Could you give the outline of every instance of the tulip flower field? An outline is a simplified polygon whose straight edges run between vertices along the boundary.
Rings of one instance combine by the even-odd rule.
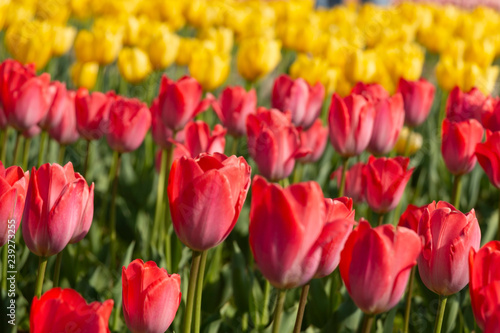
[[[387,6],[351,3],[322,9],[311,0],[0,0],[0,309],[0,332],[60,333],[263,332],[271,333],[372,332],[500,333],[500,102],[498,80],[500,60],[500,14],[497,4],[438,4],[404,1]]]

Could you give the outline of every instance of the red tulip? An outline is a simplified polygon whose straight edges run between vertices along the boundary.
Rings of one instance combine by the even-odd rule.
[[[156,144],[163,149],[168,149],[172,144],[173,135],[173,131],[169,128],[164,125],[161,116],[159,106],[159,99],[155,97],[150,108],[151,114],[151,127],[153,139]]]
[[[250,214],[249,237],[250,246],[257,265],[264,276],[275,288],[292,288],[300,286],[312,279],[318,270],[322,250],[315,246],[325,224],[326,212],[325,202],[321,188],[316,182],[307,182],[295,184],[283,189],[279,185],[267,182],[261,176],[255,176],[253,181]]]
[[[85,300],[77,291],[70,289],[53,288],[45,293],[40,298],[34,297],[30,313],[30,333],[36,333],[59,332],[88,332],[103,333],[110,332],[108,325],[109,318],[113,309],[114,302],[111,298],[102,303],[98,302],[87,304]]]
[[[470,284],[469,288],[473,312],[478,326],[482,329],[492,325],[488,325],[493,317],[500,318],[500,241],[491,241],[477,251],[471,248],[469,255],[469,272]],[[495,332],[493,329],[489,332]],[[500,325],[495,328],[498,329]]]
[[[17,131],[23,131],[35,125],[44,118],[48,110],[51,97],[48,91],[50,80],[50,75],[46,73],[37,76],[32,65],[24,66],[15,60],[7,59],[0,66],[0,96],[6,118],[10,126],[14,127]]]
[[[64,105],[64,112],[58,123],[53,124],[54,126],[49,129],[49,135],[61,145],[66,145],[71,144],[75,142],[79,139],[79,134],[77,130],[76,121],[75,102],[74,104],[75,95],[75,91],[68,91],[66,94],[65,103],[59,103]]]
[[[106,135],[107,142],[112,149],[122,153],[136,150],[144,140],[145,136],[151,125],[151,114],[146,105],[137,99],[133,98],[121,98],[116,100],[111,106],[109,116],[109,129]]]
[[[93,199],[94,185],[88,186],[84,178],[79,174],[74,172],[71,161],[63,167],[57,164],[44,164],[37,171],[34,167],[31,173],[29,185],[27,192],[23,216],[23,223],[22,227],[23,237],[29,249],[36,255],[46,257],[59,253],[70,242],[74,243],[85,237],[91,225],[93,214]]]
[[[360,162],[355,164],[346,172],[345,187],[344,191],[346,196],[352,198],[355,203],[361,203],[365,201],[364,194],[365,187],[363,183],[363,172],[365,164]],[[340,186],[341,180],[342,171],[342,167],[340,167],[331,174],[331,180],[335,178],[338,186]]]
[[[500,132],[493,132],[487,131],[486,140],[484,143],[477,143],[475,152],[478,162],[484,170],[493,186],[500,188]]]
[[[433,84],[424,79],[420,79],[415,81],[410,81],[400,78],[397,89],[402,95],[404,103],[405,117],[405,124],[410,127],[415,127],[421,125],[427,118],[431,110],[435,93],[435,88]]]
[[[0,102],[0,130],[4,130],[7,126],[8,124],[6,116],[2,106]]]
[[[177,274],[170,275],[164,268],[159,268],[154,261],[150,261],[145,263],[140,259],[136,259],[126,268],[122,267],[122,285],[123,313],[127,327],[134,333],[163,333],[169,328],[175,316],[181,301],[180,276]]]
[[[297,160],[300,162],[303,163],[312,163],[316,162],[321,158],[326,147],[327,142],[328,138],[328,128],[324,127],[321,120],[317,119],[309,129],[300,131],[301,151],[309,151],[312,152],[303,157]]]
[[[381,100],[388,99],[390,96],[386,89],[382,85],[374,83],[369,83],[367,84],[362,82],[358,82],[351,91],[351,94],[361,95],[373,104],[375,104]]]
[[[467,174],[472,171],[476,163],[476,158],[475,153],[476,145],[482,141],[484,130],[480,123],[476,119],[471,119],[459,122],[455,122],[445,119],[442,125],[442,141],[441,150],[443,158],[448,169],[452,174],[457,175]]]
[[[488,319],[485,326],[483,333],[499,333],[500,331],[500,306],[495,309],[493,313]]]
[[[29,178],[29,172],[24,172],[19,166],[13,166],[6,169],[0,160],[0,247],[4,246],[15,232],[16,232],[20,224],[25,201]],[[12,230],[12,225],[14,225],[14,230]]]
[[[76,92],[75,101],[75,105],[77,124],[77,129],[81,136],[87,140],[96,140],[102,137],[107,132],[109,112],[111,104],[115,101],[115,96],[113,92],[110,92],[106,94],[98,92],[89,93],[87,89],[81,88]]]
[[[286,178],[292,173],[295,163],[295,159],[306,156],[301,150],[299,133],[292,123],[289,112],[285,114],[275,109],[267,110],[263,108],[259,108],[256,115],[250,114],[247,118],[248,149],[250,155],[254,160],[258,166],[260,173],[269,180],[277,180]]]
[[[398,224],[399,227],[405,227],[414,231],[418,233],[418,226],[421,218],[425,209],[427,209],[428,205],[420,206],[420,207],[410,204],[409,204],[407,208],[400,218]]]
[[[204,121],[195,121],[187,124],[184,133],[184,143],[176,143],[176,148],[174,152],[174,160],[183,156],[195,158],[202,153],[219,153],[223,154],[225,146],[225,137],[226,131],[220,124],[216,124],[211,135],[209,127]]]
[[[249,114],[255,114],[256,112],[257,99],[255,90],[253,89],[247,92],[243,87],[237,86],[232,87],[227,87],[222,91],[218,101],[214,100],[212,106],[224,127],[228,129],[229,134],[238,137],[246,134],[246,119]]]
[[[490,113],[494,107],[495,102],[493,98],[489,96],[485,96],[478,88],[473,88],[468,92],[462,92],[459,87],[455,87],[450,93],[446,105],[446,117],[452,121],[462,121],[470,119],[474,119],[481,121],[483,113]]]
[[[293,80],[287,75],[283,74],[275,80],[272,92],[271,101],[272,107],[284,111],[290,111],[292,116],[292,121],[294,125],[301,126],[306,130],[311,127],[320,114],[325,92],[323,85],[319,81],[315,86],[311,87],[304,79],[300,78]]]
[[[419,223],[418,234],[423,237],[424,247],[418,259],[418,266],[420,277],[427,288],[439,295],[448,296],[458,292],[466,286],[469,281],[468,270],[468,254],[471,248],[475,250],[479,249],[481,234],[478,222],[474,210],[464,214],[448,203],[442,201],[437,203],[431,203],[424,212]]]
[[[417,258],[421,250],[421,241],[415,232],[406,228],[396,228],[391,225],[382,225],[372,229],[367,221],[362,219],[349,237],[342,252],[339,266],[342,279],[354,303],[364,312],[368,314],[377,314],[385,312],[394,307],[400,300],[405,290],[411,269],[416,263]]]
[[[44,130],[48,130],[54,126],[59,123],[63,115],[68,107],[68,96],[66,86],[66,84],[58,81],[54,81],[50,83],[48,90],[49,99],[50,99],[48,111],[41,121],[39,122],[38,126]],[[72,100],[73,106],[70,106],[74,109],[74,95]]]
[[[199,113],[205,111],[209,106],[213,99],[209,98],[201,100],[202,96],[202,87],[196,79],[188,76],[184,76],[176,82],[171,80],[164,75],[161,80],[159,96],[159,107],[163,122],[166,126],[172,130],[177,131],[181,129]]]
[[[222,154],[215,153],[211,155],[203,154],[195,159],[184,157],[174,161],[170,172],[168,190],[168,196],[174,229],[180,240],[191,249],[198,251],[203,251],[216,246],[225,240],[234,227],[246,197],[250,183],[251,168],[242,157],[231,156],[227,157]]]
[[[373,129],[375,114],[373,106],[367,99],[360,95],[352,94],[342,99],[338,94],[333,94],[329,112],[329,126],[330,142],[338,153],[344,157],[349,157],[361,154],[367,147],[371,138]]]
[[[488,130],[493,131],[493,132],[500,131],[500,100],[498,99],[497,99],[493,101],[494,107],[490,108],[483,109],[481,120],[483,127]]]
[[[413,172],[414,168],[408,170],[409,158],[398,157],[392,158],[375,158],[371,155],[364,169],[363,173],[365,180],[365,197],[370,208],[377,213],[384,214],[395,208],[398,204],[403,194],[405,188]]]

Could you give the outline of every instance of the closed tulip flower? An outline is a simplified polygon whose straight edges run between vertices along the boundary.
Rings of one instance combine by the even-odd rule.
[[[96,62],[87,62],[83,63],[79,62],[75,62],[70,69],[70,74],[72,81],[77,88],[93,89],[96,83],[99,69],[99,64]]]
[[[2,162],[0,160],[0,247],[4,246],[12,236],[16,233],[21,221],[29,179],[29,173],[23,171],[20,167],[16,166],[5,168]],[[8,221],[14,221],[15,230],[12,230],[11,223]]]
[[[176,148],[174,151],[174,160],[183,156],[195,158],[202,153],[219,153],[223,154],[225,146],[225,137],[226,131],[220,124],[216,124],[211,134],[210,132],[210,128],[204,121],[195,121],[187,124],[184,133],[184,143],[176,143]]]
[[[266,75],[276,68],[281,59],[281,43],[275,40],[262,37],[260,38],[250,38],[242,41],[239,46],[237,57],[237,65],[238,71],[243,78],[249,82],[253,82]]]
[[[139,147],[143,141],[147,132],[151,125],[151,113],[146,105],[137,99],[119,98],[113,102],[110,108],[109,117],[109,129],[106,135],[107,142],[112,149],[121,153],[133,151]]]
[[[211,155],[203,154],[196,159],[184,157],[174,161],[170,173],[168,185],[168,197],[174,229],[180,240],[187,246],[196,251],[204,251],[216,246],[226,239],[236,223],[247,194],[250,183],[251,168],[242,157],[228,156],[216,153]]]
[[[442,141],[441,150],[443,158],[448,169],[453,175],[461,175],[469,173],[473,169],[476,164],[476,158],[475,153],[476,145],[482,141],[484,130],[480,123],[476,119],[471,119],[459,122],[455,122],[445,119],[442,126]]]
[[[415,232],[406,228],[396,228],[391,225],[383,225],[372,229],[367,221],[361,220],[349,237],[342,252],[339,266],[342,279],[354,303],[366,314],[377,314],[385,312],[396,306],[404,293],[411,269],[416,264],[416,260],[421,251],[421,241]]]
[[[278,180],[286,178],[292,173],[296,159],[304,156],[300,146],[300,139],[298,131],[291,122],[291,118],[289,113],[285,114],[275,109],[267,110],[263,108],[259,108],[256,115],[250,114],[247,118],[247,130],[249,154],[257,164],[260,172],[263,176],[270,180]]]
[[[485,96],[479,89],[473,88],[467,92],[463,92],[459,87],[455,87],[450,93],[446,105],[446,117],[453,121],[461,121],[469,119],[475,119],[481,122],[482,115],[485,113],[490,113],[494,107],[494,99],[489,96]]]
[[[365,198],[365,193],[363,171],[366,164],[359,162],[350,167],[346,172],[345,189],[344,193],[347,197],[352,198],[355,203],[360,203],[364,202]],[[342,171],[342,166],[332,173],[331,179],[336,179],[338,187],[340,186]]]
[[[68,101],[68,96],[66,86],[66,84],[58,81],[52,81],[48,89],[49,99],[50,99],[48,111],[42,120],[37,125],[44,130],[48,130],[52,127],[59,123],[69,103],[74,103],[74,98],[72,101]]]
[[[231,60],[230,55],[220,52],[217,50],[213,50],[204,47],[200,47],[193,52],[188,67],[190,73],[201,85],[205,91],[212,91],[222,85],[226,80],[230,71]]]
[[[64,26],[54,25],[50,28],[52,28],[53,36],[53,40],[58,42],[52,43],[52,56],[61,56],[65,54],[70,50],[73,45],[74,40],[76,36],[77,31],[75,27],[69,26]]]
[[[344,157],[351,157],[361,154],[367,147],[371,139],[373,128],[375,115],[375,111],[372,104],[364,97],[360,95],[352,94],[342,99],[339,95],[334,94],[331,102],[328,119],[330,136],[330,142],[338,153]]]
[[[163,121],[165,125],[172,130],[177,131],[181,129],[199,113],[204,111],[210,106],[211,99],[202,99],[202,88],[196,79],[186,76],[183,77],[176,82],[171,80],[164,75],[161,80],[159,95],[159,106]]]
[[[404,190],[413,172],[414,168],[408,170],[409,158],[398,157],[392,158],[376,158],[371,155],[363,171],[363,176],[365,180],[365,197],[370,208],[374,211],[380,214],[384,214],[394,209],[398,204],[404,192]]]
[[[122,267],[122,285],[123,313],[127,327],[134,333],[163,333],[169,328],[175,316],[181,301],[181,280],[178,274],[170,274],[163,268],[159,268],[155,262],[151,261],[144,263],[141,259],[137,259],[129,264],[127,268]]]
[[[493,328],[489,323],[494,317],[499,318],[500,302],[500,241],[491,241],[478,250],[470,249],[469,258],[469,274],[470,282],[469,289],[471,300],[471,304],[475,319],[479,327],[487,332],[487,327]],[[488,332],[496,332],[493,329]],[[499,326],[494,327],[498,330]]]
[[[318,161],[322,156],[327,144],[328,138],[328,128],[323,125],[321,119],[316,119],[312,126],[307,130],[300,131],[301,150],[306,151],[310,151],[310,153],[303,157],[297,160],[301,163],[313,163]]]
[[[106,333],[110,332],[108,325],[109,318],[113,309],[114,302],[111,298],[102,303],[96,302],[88,304],[85,300],[77,291],[70,289],[53,288],[45,293],[39,298],[35,297],[32,303],[30,313],[30,332],[34,333],[57,332],[65,332],[69,330],[84,332]]]
[[[96,140],[103,136],[107,132],[109,124],[108,125],[109,112],[111,105],[115,98],[113,93],[106,94],[99,92],[94,92],[90,93],[86,88],[81,88],[76,92],[75,101],[75,106],[77,125],[77,129],[80,135],[87,140]]]
[[[125,48],[121,50],[118,56],[118,60],[117,64],[121,75],[127,82],[134,83],[138,83],[143,81],[152,71],[152,66],[149,59],[147,54],[144,51],[137,47],[131,48]]]
[[[496,187],[496,188],[500,188],[500,132],[491,132],[487,131],[486,140],[484,143],[477,143],[475,152],[478,162],[483,169],[487,175],[492,185]]]
[[[275,80],[272,92],[272,107],[284,111],[290,111],[292,115],[292,122],[297,126],[301,126],[307,130],[319,116],[323,102],[325,91],[321,83],[317,83],[312,87],[304,80],[300,78],[293,80],[288,75],[282,75]]]
[[[172,144],[173,135],[173,131],[169,128],[164,125],[162,121],[159,106],[159,101],[158,97],[154,99],[150,108],[151,114],[151,127],[153,139],[155,143],[163,149],[168,149]]]
[[[76,93],[73,91],[69,91],[66,93],[67,97],[66,102],[66,107],[62,116],[62,117],[56,125],[49,130],[49,135],[61,145],[67,145],[75,143],[80,137],[78,131],[77,132],[75,105],[74,101]]]
[[[214,100],[212,107],[218,116],[224,127],[227,128],[229,134],[238,137],[242,136],[246,134],[246,119],[249,114],[255,114],[256,112],[257,99],[255,89],[251,89],[248,93],[242,86],[236,86],[232,87],[228,86],[221,93],[218,100]]]
[[[414,231],[418,233],[418,226],[421,218],[425,209],[427,209],[428,205],[420,206],[420,207],[410,204],[409,204],[407,208],[400,218],[398,224],[399,227],[405,227]]]
[[[435,93],[435,88],[433,84],[424,79],[420,79],[416,81],[409,81],[401,78],[398,84],[397,91],[401,93],[404,101],[405,119],[405,124],[410,127],[415,127],[421,125],[427,118],[431,110]]]
[[[33,66],[24,66],[14,60],[7,59],[0,66],[0,96],[3,109],[9,125],[20,131],[26,130],[39,122],[47,113],[51,97],[48,90],[50,82],[50,75],[45,73],[37,77]]]
[[[168,67],[173,64],[177,56],[179,48],[180,42],[180,37],[174,33],[167,31],[168,32],[157,33],[152,36],[151,40],[147,49],[148,51],[149,58],[154,69],[157,70],[162,70]]]
[[[57,164],[44,164],[37,170],[33,168],[30,177],[30,181],[26,197],[26,203],[24,209],[22,230],[24,239],[30,251],[39,256],[46,257],[56,254],[63,250],[70,241],[76,242],[85,236],[91,225],[93,214],[93,199],[94,185],[88,186],[84,178],[79,174],[74,172],[71,161],[63,167]]]
[[[446,202],[432,202],[424,212],[419,223],[418,234],[423,237],[424,246],[421,254],[418,259],[418,266],[420,277],[427,288],[439,295],[448,296],[456,293],[463,289],[469,282],[468,267],[468,256],[471,249],[478,250],[480,245],[481,233],[474,209],[465,215]]]
[[[500,131],[500,100],[496,99],[493,103],[493,108],[489,108],[483,109],[483,111],[481,117],[481,122],[484,128],[493,132]]]

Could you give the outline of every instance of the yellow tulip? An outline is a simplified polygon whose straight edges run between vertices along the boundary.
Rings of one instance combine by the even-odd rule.
[[[158,11],[162,20],[166,22],[174,31],[181,28],[186,24],[186,20],[183,14],[186,4],[184,1],[174,0],[159,0],[158,5],[153,8],[153,10]],[[147,2],[146,0],[142,2]]]
[[[377,71],[377,64],[378,60],[375,51],[371,50],[366,51],[356,50],[348,59],[345,66],[345,71],[346,77],[351,83],[355,83],[360,81],[365,82],[372,82],[374,78]]]
[[[71,16],[73,16],[79,19],[85,19],[91,16],[90,0],[70,0],[70,1]]]
[[[315,85],[318,81],[322,83],[327,93],[330,94],[336,90],[339,76],[340,78],[340,73],[339,69],[333,67],[326,61],[317,57],[313,58],[303,54],[299,54],[297,58],[290,68],[290,76],[295,79],[301,77],[311,85]]]
[[[233,31],[227,28],[222,27],[218,28],[210,28],[202,31],[200,35],[200,39],[214,41],[216,48],[219,53],[230,54],[233,48],[234,40],[234,36]]]
[[[70,72],[71,78],[75,86],[79,87],[83,87],[89,89],[93,89],[96,83],[97,78],[99,69],[99,66],[97,62],[88,62],[84,63],[76,62],[71,66]]]
[[[215,25],[217,23],[222,23],[223,19],[223,13],[220,8],[216,5],[210,5],[209,1],[203,0],[194,0],[190,1],[185,11],[185,15],[188,22],[195,27],[200,28],[204,28]]]
[[[230,55],[222,53],[202,47],[196,50],[193,54],[188,67],[191,75],[193,77],[199,81],[205,91],[212,91],[222,85],[227,78],[230,71]]]
[[[495,83],[498,77],[499,71],[499,66],[491,66],[486,68],[482,68],[476,64],[472,63],[465,63],[465,66],[463,74],[463,79],[461,87],[462,91],[468,91],[474,87],[476,87],[482,91],[485,94],[489,95],[493,91]]]
[[[253,82],[266,75],[276,68],[281,59],[281,44],[279,41],[265,38],[250,38],[242,41],[239,47],[237,58],[237,68],[242,77],[248,81]]]
[[[55,56],[60,56],[68,52],[72,46],[75,39],[76,33],[77,33],[75,28],[70,26],[56,26],[58,25],[52,27],[54,35],[54,41],[52,45],[52,54]]]
[[[444,27],[434,25],[426,29],[420,30],[417,35],[419,42],[423,45],[431,52],[436,53],[440,53],[447,49],[449,43],[452,38],[452,31]]]
[[[180,38],[180,41],[177,56],[175,61],[177,65],[181,66],[185,66],[189,64],[190,62],[193,51],[201,42],[200,40],[191,38]]]
[[[57,24],[64,25],[67,21],[70,15],[71,9],[69,5],[68,0],[45,0],[41,1],[38,1],[36,7],[36,18],[40,20],[45,20],[50,21]]]
[[[275,35],[274,29],[276,22],[276,16],[274,10],[269,6],[259,2],[258,6],[256,5],[253,10],[250,11],[249,14],[243,22],[241,22],[242,28],[239,32],[238,38],[242,40],[253,38],[264,38],[273,39]]]
[[[118,58],[118,67],[121,74],[123,78],[127,81],[131,83],[138,83],[144,80],[152,71],[152,67],[149,59],[147,54],[142,49],[135,47],[131,48],[123,48],[120,52]]]
[[[144,22],[134,16],[130,16],[125,20],[124,24],[123,39],[123,45],[128,46],[135,46],[138,44],[139,40],[141,26]]]
[[[11,15],[10,14],[8,15],[8,8],[10,4],[10,0],[0,0],[0,31],[3,27],[7,16]]]
[[[97,60],[94,54],[94,48],[93,44],[94,40],[93,32],[86,30],[80,30],[77,35],[74,42],[74,47],[75,55],[78,61],[82,63],[89,62]]]
[[[451,37],[449,38],[447,47],[442,50],[440,54],[442,56],[449,57],[455,59],[463,59],[467,45],[467,44],[463,39],[456,37]]]
[[[30,21],[34,17],[35,13],[35,6],[30,5],[26,5],[22,3],[14,2],[10,2],[10,3],[5,14],[6,15],[4,23],[5,28],[18,22],[26,21]]]
[[[420,150],[423,144],[423,138],[421,134],[417,132],[412,132],[410,137],[409,135],[410,133],[409,127],[403,127],[397,140],[396,144],[394,148],[397,154],[402,155],[406,153],[406,147],[409,143],[408,150],[409,155],[413,155]],[[407,143],[409,139],[411,142]]]
[[[447,91],[451,91],[454,87],[458,85],[460,86],[462,81],[464,70],[464,62],[460,59],[455,59],[450,57],[442,56],[436,66],[436,77],[439,85],[443,90]]]
[[[377,49],[378,56],[382,61],[390,76],[393,82],[398,82],[400,78],[404,78],[407,80],[418,80],[421,76],[422,71],[425,58],[425,51],[417,44],[409,43],[387,48],[381,47]]]
[[[25,64],[30,63],[34,63],[37,69],[43,69],[51,58],[52,52],[53,31],[50,23],[34,20],[36,21],[23,22],[19,22],[10,26],[7,30],[5,37],[5,43],[8,50],[15,59]]]
[[[459,19],[461,23],[457,25],[455,32],[456,35],[469,43],[476,41],[474,40],[482,39],[485,33],[487,26],[487,22],[484,20],[478,20],[473,16],[469,12],[461,14]]]
[[[94,50],[95,58],[100,65],[106,65],[111,63],[116,60],[118,54],[122,47],[122,34],[112,32],[112,31],[101,29],[93,31],[93,42],[92,46]]]
[[[168,32],[164,33],[159,33],[152,37],[147,48],[149,57],[153,67],[156,70],[164,69],[168,67],[175,61],[179,51],[180,43],[181,38],[173,33]]]
[[[494,40],[487,38],[489,39],[475,40],[469,42],[465,51],[464,56],[464,60],[469,62],[473,62],[477,64],[482,67],[488,67],[493,61],[496,55],[496,46]]]

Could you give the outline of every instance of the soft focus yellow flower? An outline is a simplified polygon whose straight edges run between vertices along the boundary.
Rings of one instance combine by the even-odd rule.
[[[495,43],[493,39],[487,38],[489,39],[484,39],[474,40],[468,43],[467,47],[464,54],[464,60],[469,62],[473,62],[477,64],[482,67],[488,67],[493,61],[496,55],[496,47]]]
[[[499,71],[499,66],[491,66],[486,68],[482,68],[476,64],[472,63],[465,63],[462,85],[461,86],[462,91],[468,91],[474,87],[476,87],[482,91],[485,94],[489,95],[493,91],[495,83],[498,77]]]
[[[8,13],[8,8],[10,4],[10,0],[0,0],[0,31],[3,27],[7,16],[11,14]]]
[[[456,86],[461,84],[463,76],[464,69],[464,65],[463,60],[449,57],[442,56],[436,66],[436,77],[439,85],[442,89],[446,91],[450,91]]]
[[[463,12],[459,17],[460,24],[458,24],[454,34],[468,42],[473,42],[478,39],[482,39],[485,33],[487,26],[487,21],[483,20],[479,20],[472,15],[468,12]]]
[[[181,28],[186,24],[186,20],[183,14],[184,8],[186,3],[184,1],[174,0],[159,0],[159,4],[155,9],[160,13],[161,17],[173,30],[177,30]]]
[[[311,85],[315,85],[318,81],[322,83],[328,95],[336,90],[339,73],[338,69],[330,66],[328,62],[318,57],[312,58],[304,54],[299,54],[297,58],[290,68],[290,76],[295,79],[301,77]]]
[[[18,22],[31,20],[35,14],[35,5],[24,5],[26,4],[11,1],[7,9],[4,25],[6,28]]]
[[[346,77],[351,83],[355,83],[360,81],[365,82],[372,82],[374,78],[377,71],[377,64],[378,60],[375,51],[371,50],[366,51],[358,50],[348,57],[345,67],[345,73]]]
[[[70,26],[56,26],[58,25],[52,27],[53,31],[54,41],[52,44],[52,52],[53,56],[60,56],[68,52],[72,46],[77,32],[75,28]]]
[[[22,22],[18,22],[10,26],[7,31],[5,37],[5,43],[8,50],[15,59],[25,64],[30,63],[34,63],[37,69],[43,69],[49,61],[52,54],[53,31],[50,23],[34,20],[36,21]]]
[[[91,0],[92,11],[99,16],[109,16],[130,15],[136,12],[137,9],[141,0]]]
[[[89,89],[93,89],[96,83],[97,78],[99,69],[99,66],[97,62],[89,62],[85,63],[75,62],[71,67],[70,72],[71,78],[75,86],[79,87],[83,87]]]
[[[106,65],[114,61],[117,57],[122,45],[122,34],[110,32],[112,31],[99,28],[92,31],[80,30],[75,40],[74,47],[76,56],[79,62],[86,62],[95,61],[102,65]]]
[[[178,54],[179,49],[180,45],[180,37],[173,33],[167,32],[155,34],[150,40],[147,50],[152,65],[155,70],[164,69],[168,67],[175,61]]]
[[[200,39],[213,41],[216,46],[217,52],[221,53],[230,54],[232,50],[234,42],[234,34],[232,30],[222,27],[216,28],[212,28],[207,29],[203,30],[200,34]]]
[[[379,59],[381,59],[385,67],[393,82],[397,84],[400,78],[404,78],[412,81],[417,80],[421,77],[425,56],[424,50],[417,44],[409,43],[410,44],[397,45],[390,48],[386,48],[382,47],[377,50]]]
[[[90,17],[92,13],[91,10],[90,5],[90,1],[92,0],[70,0],[70,3],[71,15],[79,19],[84,19]]]
[[[147,21],[145,22],[134,16],[130,16],[124,21],[123,40],[123,45],[128,46],[135,46],[138,44],[140,35],[141,26],[143,23],[147,25]]]
[[[410,132],[409,128],[405,126],[402,129],[399,136],[394,148],[397,154],[402,155],[406,153],[405,151],[407,144],[408,140],[410,140],[408,150],[409,148],[409,156],[414,154],[421,149],[423,142],[423,138],[421,134],[417,132],[412,132],[410,138],[409,136]]]
[[[246,17],[245,20],[240,23],[241,27],[239,31],[238,38],[242,40],[257,37],[257,38],[264,37],[271,39],[275,37],[275,33],[276,15],[273,9],[269,6],[262,2],[254,2],[254,7],[253,8]]]
[[[82,63],[89,62],[96,60],[94,53],[94,47],[93,45],[94,37],[91,31],[85,30],[80,30],[77,35],[74,42],[74,47],[75,55],[78,61]]]
[[[149,59],[147,54],[141,49],[136,47],[128,48],[128,47],[122,49],[119,54],[118,59],[118,67],[121,74],[123,78],[127,81],[131,83],[138,83],[144,80],[152,71],[152,67]]]
[[[205,91],[212,91],[220,86],[228,77],[230,69],[230,55],[222,53],[207,48],[201,47],[194,52],[188,67],[191,75],[193,77],[199,81]]]
[[[37,2],[36,11],[36,18],[40,20],[45,20],[50,21],[54,23],[64,25],[67,21],[70,15],[71,10],[68,0],[45,0]]]
[[[451,37],[449,38],[447,47],[442,50],[440,54],[445,57],[449,57],[455,59],[462,59],[464,58],[465,50],[467,46],[467,44],[463,39],[456,37]]]
[[[190,62],[192,53],[193,53],[194,48],[198,47],[199,43],[201,43],[201,41],[197,39],[189,38],[180,38],[179,48],[178,51],[177,56],[175,61],[177,65],[184,66],[188,65]]]
[[[250,38],[242,41],[239,47],[237,58],[237,68],[242,77],[248,81],[252,82],[266,75],[276,68],[281,59],[281,44],[279,41],[265,38]]]
[[[434,53],[440,53],[444,51],[448,47],[449,43],[452,38],[452,31],[444,27],[438,26],[433,26],[423,29],[418,32],[418,41],[423,45],[430,51]]]
[[[188,22],[192,25],[198,28],[208,27],[223,22],[223,13],[220,8],[217,4],[211,5],[209,1],[205,0],[191,0],[189,4],[185,10],[185,16]]]
[[[344,67],[348,59],[358,48],[348,40],[343,38],[332,36],[325,36],[322,39],[322,45],[318,44],[317,46],[323,48],[317,51],[319,55],[323,58],[327,60],[331,65],[338,67]]]

